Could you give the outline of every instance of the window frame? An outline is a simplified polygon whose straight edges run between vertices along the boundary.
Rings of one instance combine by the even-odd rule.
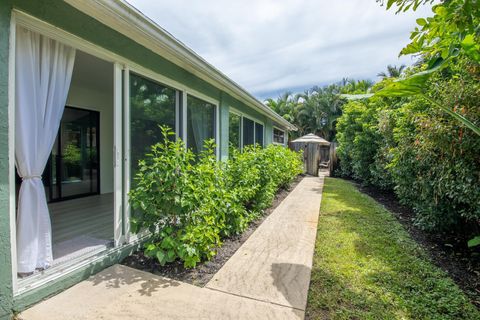
[[[280,128],[276,126],[273,126],[272,133],[272,143],[277,145],[281,145],[285,146],[286,145],[287,131]],[[274,131],[276,130],[280,130],[279,131],[283,132],[283,143],[277,142],[276,143],[274,138],[275,134]]]
[[[169,88],[175,91],[175,138],[178,140],[180,132],[179,122],[180,114],[180,99],[181,91],[170,84],[164,83],[161,76],[156,77],[154,74],[145,75],[134,68],[126,68],[123,75],[124,77],[124,121],[123,125],[124,135],[123,144],[124,142],[124,155],[125,159],[124,170],[124,186],[125,190],[128,190],[124,198],[127,198],[124,202],[124,206],[128,212],[128,218],[124,219],[129,222],[125,229],[125,233],[130,235],[130,223],[129,221],[130,215],[128,199],[128,194],[131,188],[132,175],[131,174],[131,131],[131,86],[130,80],[132,75],[142,78],[155,84]],[[129,235],[127,237],[128,243],[130,240]]]
[[[129,69],[128,76],[128,81],[129,87],[130,85],[130,77],[133,75],[144,79],[153,83],[157,85],[166,87],[175,91],[175,129],[174,131],[177,139],[179,136],[179,107],[180,109],[179,102],[179,93],[181,93],[181,91],[175,87],[156,79],[138,72],[134,69]],[[129,88],[128,96],[130,100],[130,87]],[[131,108],[130,101],[129,100],[128,107]],[[130,110],[128,111],[130,114]],[[130,129],[129,132],[130,134]]]
[[[241,129],[240,138],[240,151],[243,151],[244,146],[243,135],[243,126],[244,118],[246,118],[252,121],[253,121],[254,125],[253,136],[254,144],[252,144],[256,147],[257,146],[256,139],[256,125],[257,123],[263,126],[263,138],[262,136],[263,143],[262,148],[265,147],[265,122],[244,113],[233,107],[230,107],[229,113],[233,113],[241,117],[241,121],[240,125]]]
[[[65,104],[65,110],[70,109],[81,111],[85,111],[96,115],[96,119],[95,124],[98,131],[95,138],[98,150],[97,158],[98,168],[96,175],[97,182],[96,184],[97,192],[89,192],[68,196],[62,196],[62,185],[58,183],[62,177],[57,175],[57,186],[59,189],[59,195],[57,199],[52,199],[52,185],[49,186],[50,190],[47,199],[47,204],[58,202],[71,200],[101,194],[101,183],[100,179],[101,179],[100,152],[101,146],[100,142],[100,138],[102,130],[100,123],[101,115],[102,111],[96,110],[87,107],[72,105],[74,104]],[[60,156],[61,150],[61,129],[62,123],[61,123],[57,133],[57,137],[59,142],[57,146],[57,151]],[[47,163],[44,170],[48,168],[51,164]],[[50,153],[51,158],[53,147]]]
[[[188,119],[188,106],[187,102],[188,100],[188,96],[190,96],[208,103],[214,105],[214,136],[216,148],[215,149],[217,160],[220,159],[220,147],[219,124],[220,126],[219,117],[219,101],[212,98],[192,89],[188,89],[183,92],[182,107],[182,139],[187,147],[188,141],[187,129]]]
[[[14,297],[24,294],[69,274],[73,273],[88,265],[100,260],[111,253],[120,250],[125,243],[125,235],[122,230],[124,211],[122,213],[122,183],[124,176],[121,159],[123,143],[122,137],[123,131],[122,112],[122,70],[128,69],[128,64],[136,65],[127,59],[68,32],[59,27],[38,19],[20,10],[14,8],[11,13],[9,47],[9,84],[8,95],[9,151],[10,229],[11,268],[12,292]],[[113,81],[112,98],[114,129],[113,135],[114,171],[114,198],[112,222],[114,229],[114,248],[107,248],[98,255],[84,259],[77,259],[70,263],[61,266],[54,266],[50,269],[44,271],[44,274],[34,275],[21,280],[17,276],[17,264],[16,253],[17,249],[15,217],[16,217],[15,170],[14,156],[15,148],[15,75],[16,45],[16,29],[18,25],[42,35],[82,51],[92,56],[103,60],[112,64]]]
[[[220,118],[219,101],[201,93],[180,82],[167,77],[119,54],[113,52],[65,30],[61,27],[40,19],[15,8],[11,11],[8,61],[9,79],[8,95],[9,151],[9,205],[10,227],[11,275],[13,296],[15,297],[38,288],[68,274],[73,274],[85,267],[101,261],[109,254],[120,252],[125,245],[137,243],[146,237],[149,233],[130,234],[130,209],[128,195],[130,188],[130,86],[130,72],[176,90],[177,94],[180,99],[176,99],[176,137],[180,137],[185,127],[179,122],[187,120],[181,113],[186,111],[186,98],[187,94],[206,101],[215,105],[215,137],[217,148],[216,153],[219,160],[220,148]],[[62,267],[48,270],[40,278],[21,280],[17,278],[16,248],[15,167],[14,158],[15,142],[15,87],[16,29],[18,25],[29,29],[98,58],[113,64],[114,83],[112,100],[114,128],[113,164],[114,168],[114,193],[116,198],[114,206],[114,216],[111,221],[114,228],[114,247],[107,249],[95,257],[80,260]]]
[[[229,117],[228,128],[230,132],[230,114],[233,114],[239,117],[240,118],[239,127],[239,150],[241,151],[243,148],[243,118],[242,114],[234,109],[230,108],[229,113]],[[230,148],[230,135],[228,138],[228,144]]]
[[[254,138],[255,142],[254,145],[257,146],[257,125],[261,125],[262,127],[262,143],[261,147],[264,148],[265,146],[265,127],[264,123],[256,122],[255,121],[254,129],[255,127],[254,134]]]

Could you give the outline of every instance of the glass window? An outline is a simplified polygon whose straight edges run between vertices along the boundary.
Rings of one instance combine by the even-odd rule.
[[[259,123],[255,123],[255,145],[258,146],[262,146],[263,148],[264,142],[263,140],[264,136],[263,132],[264,128],[263,125]]]
[[[284,144],[285,142],[285,132],[281,130],[274,128],[273,131],[273,142],[275,143]]]
[[[215,139],[215,105],[204,101],[195,97],[188,95],[187,98],[187,147],[196,153],[200,153],[204,148],[204,141],[210,139]]]
[[[45,168],[43,175],[43,179],[46,190],[46,194],[48,201],[61,200],[86,195],[99,193],[99,175],[100,171],[99,160],[99,112],[69,107],[65,107],[56,139],[52,149],[50,158]]]
[[[131,152],[131,173],[132,181],[138,166],[138,161],[144,158],[145,154],[149,152],[151,146],[162,141],[163,137],[159,126],[169,126],[174,132],[175,130],[176,90],[157,83],[134,74],[130,74],[130,130],[131,138],[130,142]]]
[[[229,117],[229,143],[234,147],[238,149],[240,149],[241,142],[240,141],[241,117],[238,115],[230,112]]]
[[[243,146],[252,145],[253,145],[255,141],[254,132],[255,125],[254,121],[244,117],[243,120]]]

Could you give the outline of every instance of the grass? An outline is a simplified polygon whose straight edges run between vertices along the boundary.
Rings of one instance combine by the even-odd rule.
[[[480,319],[480,313],[449,277],[430,262],[426,254],[411,238],[390,212],[366,195],[362,194],[350,183],[341,179],[327,178],[325,184],[318,227],[313,266],[306,313],[308,319]]]

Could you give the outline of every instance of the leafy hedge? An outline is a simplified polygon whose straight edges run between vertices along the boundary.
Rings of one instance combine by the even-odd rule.
[[[182,140],[174,141],[168,137],[174,134],[166,128],[162,128],[165,141],[152,146],[151,153],[139,162],[139,170],[135,178],[134,188],[129,193],[130,201],[133,210],[132,219],[132,232],[148,229],[152,236],[145,244],[144,255],[157,258],[161,265],[179,259],[183,261],[186,267],[194,267],[198,262],[209,259],[216,254],[216,250],[222,243],[222,239],[243,232],[251,222],[262,214],[263,210],[270,206],[276,193],[279,188],[286,188],[303,169],[300,155],[283,147],[271,145],[264,149],[249,147],[244,148],[242,153],[232,149],[230,160],[223,162],[216,160],[214,141],[206,141],[206,150],[197,156],[191,150],[187,150]]]
[[[478,232],[480,216],[480,140],[476,134],[439,109],[431,106],[427,100],[418,97],[400,98],[385,98],[375,97],[365,101],[352,101],[345,106],[343,115],[339,120],[337,125],[339,146],[338,155],[341,162],[341,174],[351,176],[368,184],[395,191],[401,201],[415,210],[417,224],[424,229],[434,231],[455,231],[467,235]],[[429,80],[427,94],[457,111],[474,123],[480,124],[480,67],[460,57],[453,66],[442,71]],[[381,83],[376,86],[386,85]]]

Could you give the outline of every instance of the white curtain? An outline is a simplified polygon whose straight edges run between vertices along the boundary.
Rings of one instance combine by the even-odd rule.
[[[44,188],[42,183],[41,176],[47,162],[57,134],[64,109],[72,76],[75,56],[75,49],[19,26],[16,33],[16,69],[15,152],[15,156],[17,171],[22,180],[18,201],[17,224],[17,251],[18,273],[32,273],[36,268],[43,269],[49,267],[53,259],[52,254],[51,226]]]
[[[197,152],[201,152],[204,148],[204,144],[205,140],[209,139],[214,138],[213,125],[213,114],[214,110],[213,107],[202,105],[196,105],[192,108],[191,117],[191,123],[192,125],[194,142]]]

